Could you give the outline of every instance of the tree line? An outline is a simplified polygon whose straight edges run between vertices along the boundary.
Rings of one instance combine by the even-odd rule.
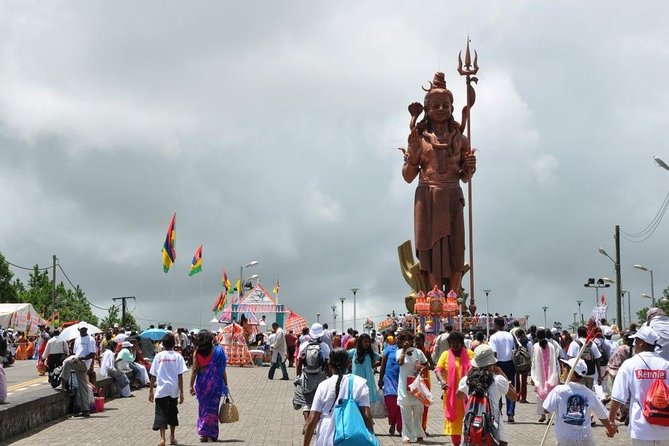
[[[53,313],[52,281],[49,275],[49,271],[35,264],[25,284],[21,279],[16,278],[3,254],[0,252],[0,303],[30,303],[44,319],[50,319]],[[117,324],[135,329],[140,329],[132,314],[126,313],[125,321],[120,320],[118,307],[114,305],[108,308],[106,317],[99,319],[93,312],[90,303],[87,299],[84,291],[78,284],[73,288],[68,289],[62,281],[55,286],[55,308],[59,315],[59,322],[76,321],[85,321],[104,329]]]

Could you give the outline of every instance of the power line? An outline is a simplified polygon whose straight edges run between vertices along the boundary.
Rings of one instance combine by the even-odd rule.
[[[41,268],[36,268],[34,267],[30,268],[17,265],[5,259],[6,262],[10,265],[20,269],[29,271],[33,271],[36,269],[40,271],[45,271],[53,268],[53,266],[49,267]]]
[[[630,234],[625,232],[621,230],[623,237],[627,240],[633,243],[641,243],[646,241],[652,236],[659,226],[669,206],[669,193],[668,193],[659,208],[655,216],[647,226],[643,230],[636,234]]]
[[[57,263],[57,267],[60,269],[67,281],[71,286],[74,290],[80,289],[79,287],[74,285],[65,272],[60,264],[61,263]],[[108,311],[108,308],[104,308],[96,305],[91,302],[82,294],[83,299],[91,306],[100,310],[107,311]]]

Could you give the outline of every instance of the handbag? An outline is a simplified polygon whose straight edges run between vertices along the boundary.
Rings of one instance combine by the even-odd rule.
[[[238,422],[240,418],[238,410],[230,394],[228,394],[225,398],[224,402],[221,405],[219,411],[219,423],[224,424]]]
[[[373,432],[368,429],[358,406],[353,396],[353,383],[354,379],[352,375],[348,375],[347,395],[347,399],[340,399],[338,403],[335,407],[333,416],[335,425],[334,439],[333,444],[337,446],[379,446],[379,443]]]
[[[385,402],[385,398],[384,394],[383,389],[378,389],[378,400],[370,404],[371,414],[372,412],[372,418],[377,419],[384,419],[388,417],[388,411]]]

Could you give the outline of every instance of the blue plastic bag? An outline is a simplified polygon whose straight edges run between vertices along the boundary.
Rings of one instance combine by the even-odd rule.
[[[347,398],[339,400],[339,403],[335,406],[333,415],[335,424],[334,440],[333,443],[337,446],[379,446],[378,440],[373,433],[367,427],[361,412],[353,396],[353,384],[354,378],[352,374],[347,376],[348,383]]]

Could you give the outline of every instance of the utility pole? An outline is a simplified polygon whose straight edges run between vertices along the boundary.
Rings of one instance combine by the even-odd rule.
[[[56,255],[53,255],[53,262],[52,269],[53,267],[52,276],[52,320],[53,322],[55,316],[56,310],[56,265],[57,259]]]
[[[619,225],[615,225],[615,237],[616,259],[614,263],[616,275],[616,317],[618,322],[622,327],[622,286],[621,282],[620,245],[620,229]]]
[[[121,323],[121,325],[124,329],[125,327],[126,304],[126,300],[131,299],[136,300],[135,296],[127,296],[125,297],[121,297],[113,298],[113,301],[121,300],[122,302],[121,307],[122,305]]]

